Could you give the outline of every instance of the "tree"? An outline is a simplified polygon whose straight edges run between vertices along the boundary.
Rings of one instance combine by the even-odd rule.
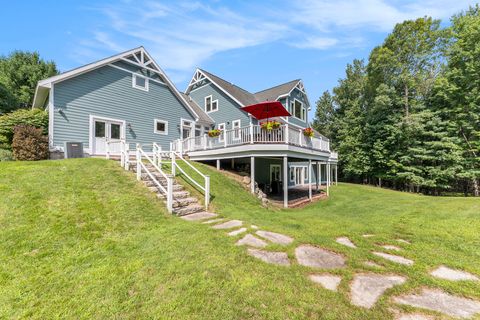
[[[468,10],[453,17],[451,31],[453,39],[451,44],[446,52],[447,64],[445,75],[436,82],[434,104],[439,113],[444,121],[448,121],[448,130],[452,136],[457,137],[456,141],[462,152],[462,170],[458,173],[458,177],[470,181],[475,197],[480,195],[479,181],[480,177],[480,52],[478,44],[480,43],[480,6],[476,5]]]
[[[4,113],[10,111],[31,106],[36,86],[38,81],[58,74],[58,71],[54,62],[47,62],[40,58],[38,52],[32,52],[15,51],[6,57],[0,57],[0,92],[2,92],[0,100],[0,113]]]
[[[325,91],[316,103],[315,117],[313,121],[313,128],[319,132],[327,137],[334,137],[333,133],[334,129],[332,126],[334,125],[334,117],[335,113],[334,106],[334,101],[329,91]]]

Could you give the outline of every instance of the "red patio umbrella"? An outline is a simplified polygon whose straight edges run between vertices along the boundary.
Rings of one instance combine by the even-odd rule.
[[[292,116],[279,101],[266,101],[260,103],[243,107],[241,109],[249,113],[258,120],[266,119],[275,117]]]

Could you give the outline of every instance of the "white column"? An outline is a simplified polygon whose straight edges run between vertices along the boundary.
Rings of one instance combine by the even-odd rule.
[[[335,164],[335,185],[338,185],[338,166],[339,165]]]
[[[218,158],[216,161],[216,169],[219,170],[220,170],[220,161]]]
[[[308,178],[309,194],[309,199],[312,200],[312,184],[311,186],[312,178],[312,162],[313,161],[309,160],[308,171]]]
[[[315,167],[316,165],[317,170],[316,181],[316,191],[320,190],[319,189],[320,179],[319,180],[320,174],[320,170],[318,161],[317,160]]]
[[[251,157],[251,168],[250,166],[251,172],[251,193],[255,193],[255,158],[253,157]]]
[[[326,182],[327,192],[327,196],[329,196],[330,177],[330,165],[327,161],[326,168]]]
[[[283,181],[282,186],[283,184],[283,189],[284,207],[287,208],[288,208],[288,157],[284,156],[283,159]]]

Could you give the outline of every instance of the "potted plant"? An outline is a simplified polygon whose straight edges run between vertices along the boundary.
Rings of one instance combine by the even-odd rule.
[[[263,130],[272,131],[270,130],[278,129],[280,127],[281,123],[277,121],[274,120],[270,121],[262,122],[260,125]]]
[[[314,130],[310,127],[303,129],[303,133],[306,137],[310,138],[314,137]]]
[[[218,129],[212,129],[208,131],[208,136],[212,138],[219,137],[221,135],[222,131]]]

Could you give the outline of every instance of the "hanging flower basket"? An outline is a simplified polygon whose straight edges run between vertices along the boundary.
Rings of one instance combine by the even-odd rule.
[[[221,135],[222,131],[218,129],[213,129],[208,131],[208,136],[212,138],[219,137]]]
[[[305,128],[303,131],[304,136],[305,136],[309,138],[310,138],[314,137],[314,132],[312,128],[308,127],[309,128]]]
[[[265,121],[267,122],[262,122],[260,125],[263,130],[272,131],[270,130],[278,129],[280,127],[281,123],[277,121]]]

